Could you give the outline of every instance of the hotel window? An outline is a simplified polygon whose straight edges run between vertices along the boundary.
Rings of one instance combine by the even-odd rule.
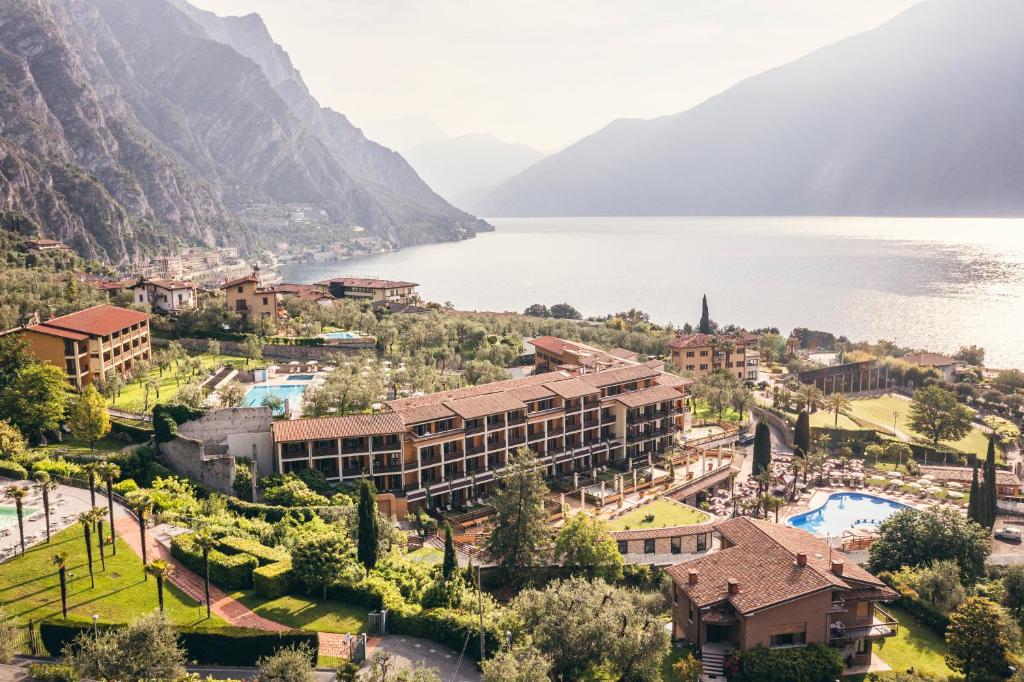
[[[619,554],[628,554],[628,542],[624,540],[619,540],[617,543]]]
[[[699,365],[701,370],[706,370],[708,369],[708,365],[706,363],[703,363]]]
[[[268,297],[263,297],[262,300],[263,305],[268,305],[269,301]]]
[[[694,351],[687,351],[685,356],[689,358],[694,357]]]
[[[689,364],[685,366],[687,370],[694,370],[696,366],[693,364]]]
[[[655,551],[655,539],[645,539],[644,542],[644,552],[647,554],[653,554]]]
[[[855,614],[857,619],[868,619],[871,615],[871,602],[862,601],[858,603],[857,601]]]
[[[243,293],[243,288],[242,286],[238,286],[237,289],[237,293]]]
[[[681,537],[671,537],[671,554],[681,554]]]
[[[806,631],[777,634],[770,637],[770,647],[783,647],[801,645],[806,644]]]
[[[709,351],[707,350],[701,350],[700,352],[700,356],[703,357],[709,356],[708,355]]]

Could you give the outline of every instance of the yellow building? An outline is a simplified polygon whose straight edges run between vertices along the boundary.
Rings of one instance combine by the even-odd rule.
[[[134,362],[151,359],[149,314],[109,305],[99,305],[78,312],[6,332],[19,334],[26,340],[29,352],[39,359],[62,368],[67,372],[69,381],[75,388],[80,389],[111,372],[115,372],[123,376],[130,375]]]
[[[757,365],[749,366],[747,350],[757,350],[757,336],[752,334],[734,334],[712,335],[700,333],[682,334],[668,344],[671,355],[672,364],[680,370],[689,373],[695,377],[700,377],[717,369],[723,369],[737,377],[740,381],[757,379]]]
[[[272,287],[265,287],[261,286],[259,277],[254,274],[226,282],[219,287],[225,291],[227,309],[242,316],[247,323],[255,325],[258,320],[263,320],[271,332],[276,330],[279,312],[279,293]]]

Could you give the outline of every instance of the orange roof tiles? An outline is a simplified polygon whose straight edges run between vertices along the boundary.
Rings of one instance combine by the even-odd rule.
[[[577,379],[566,379],[564,380],[550,383],[546,386],[563,398],[569,400],[582,397],[589,395],[599,395],[599,389],[584,381]]]
[[[445,402],[443,405],[465,419],[474,419],[492,414],[525,409],[526,405],[506,392],[500,392],[465,398],[458,400]]]
[[[56,329],[94,336],[104,336],[148,320],[150,316],[146,313],[110,305],[99,305],[49,320],[33,326],[33,330],[42,333],[55,333],[49,330]]]
[[[88,335],[80,333],[48,326],[41,324],[36,324],[26,327],[27,330],[73,340],[85,340],[89,338]]]
[[[223,289],[238,285],[249,282],[259,283],[259,278],[253,275],[250,275],[245,277],[239,278],[233,280],[227,281],[220,285],[220,288]]]
[[[322,281],[316,284],[325,285],[332,283],[339,283],[346,287],[355,287],[375,289],[415,287],[418,283],[403,281],[372,278],[342,277]]]
[[[416,407],[403,408],[397,411],[405,424],[410,425],[418,423],[453,417],[456,414],[442,404],[429,404]]]
[[[518,388],[512,389],[508,392],[513,397],[525,402],[540,400],[554,396],[556,393],[549,387],[554,385],[553,382],[548,384],[544,384],[525,386]]]
[[[626,382],[656,377],[660,373],[656,370],[642,365],[632,365],[583,375],[578,379],[596,387],[604,387]]]
[[[682,399],[683,396],[674,388],[668,386],[657,385],[640,390],[622,394],[615,396],[615,400],[629,408],[634,408],[671,400]]]
[[[567,378],[566,374],[552,373],[546,373],[474,386],[466,387],[419,396],[388,401],[386,405],[395,410],[401,410],[411,407],[440,403],[474,396],[507,391],[528,386],[543,384],[560,378]]]
[[[920,366],[927,367],[940,367],[958,364],[956,359],[936,353],[928,352],[922,352],[920,353],[913,353],[902,356],[902,359],[909,363]]]
[[[688,536],[709,533],[714,530],[715,522],[707,523],[659,528],[608,531],[612,538],[617,541],[641,540]]]
[[[284,441],[325,440],[340,438],[396,434],[406,429],[400,416],[394,413],[378,413],[376,414],[356,414],[342,416],[276,421],[272,424],[273,441],[278,442]]]

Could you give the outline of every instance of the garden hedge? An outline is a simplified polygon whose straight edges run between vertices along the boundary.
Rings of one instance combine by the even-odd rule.
[[[344,507],[334,506],[316,506],[292,507],[250,502],[234,497],[227,497],[226,502],[229,510],[253,519],[262,517],[269,522],[273,523],[278,521],[290,514],[307,522],[317,515],[325,516],[325,520],[330,520],[330,516]]]
[[[726,669],[738,667],[729,677],[730,682],[760,682],[764,680],[789,680],[803,682],[829,682],[840,678],[844,665],[839,653],[836,649],[820,644],[811,644],[807,646],[781,649],[770,649],[761,645],[738,653],[738,666],[731,662],[736,659],[731,657],[726,660]]]
[[[254,589],[260,594],[268,598],[273,599],[286,595],[292,591],[294,583],[291,561],[282,561],[258,567],[254,570],[252,576]]]
[[[134,443],[146,443],[154,434],[153,429],[147,426],[142,426],[134,424],[118,419],[111,418],[110,423],[112,433],[125,435]]]
[[[273,654],[277,649],[303,643],[309,644],[313,653],[311,663],[315,663],[318,647],[317,632],[294,630],[279,632],[230,627],[219,628],[175,627],[175,631],[189,659],[204,665],[249,666],[255,665],[260,657]],[[54,618],[41,621],[39,625],[40,639],[51,654],[56,655],[80,633],[91,629],[91,623]],[[119,626],[101,625],[101,628]]]
[[[254,556],[246,554],[227,555],[216,549],[209,552],[210,574],[211,582],[228,591],[251,588],[253,584],[253,572],[260,564]],[[172,555],[193,571],[202,576],[205,570],[202,552],[195,544],[192,534],[181,534],[173,538],[171,544]]]
[[[16,462],[9,460],[0,460],[0,476],[4,476],[16,480],[28,480],[28,473],[25,467]]]
[[[256,558],[261,566],[288,561],[291,556],[285,551],[268,547],[254,540],[229,536],[220,539],[218,549],[224,554],[230,556],[241,554],[247,554]]]

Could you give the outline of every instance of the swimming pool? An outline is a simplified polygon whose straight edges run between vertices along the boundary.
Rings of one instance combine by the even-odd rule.
[[[805,530],[819,536],[837,537],[856,526],[876,526],[897,512],[910,507],[901,503],[872,495],[842,492],[831,494],[823,505],[813,510],[790,517],[787,521],[788,525]]]
[[[333,332],[320,334],[321,337],[328,339],[354,339],[361,338],[362,335],[351,331],[341,331],[339,332]]]
[[[296,374],[294,375],[288,375],[288,379],[291,380],[308,381],[312,381],[316,376],[312,374]]]
[[[15,506],[5,506],[0,506],[0,528],[11,526],[17,525],[17,512]],[[23,518],[27,520],[29,517],[37,511],[34,507],[23,507]]]
[[[278,397],[283,401],[288,400],[293,410],[301,398],[308,384],[278,384],[276,385],[258,385],[250,388],[245,397],[245,404],[250,407],[261,406],[266,396],[271,395]],[[275,415],[284,414],[284,406],[274,410]]]

